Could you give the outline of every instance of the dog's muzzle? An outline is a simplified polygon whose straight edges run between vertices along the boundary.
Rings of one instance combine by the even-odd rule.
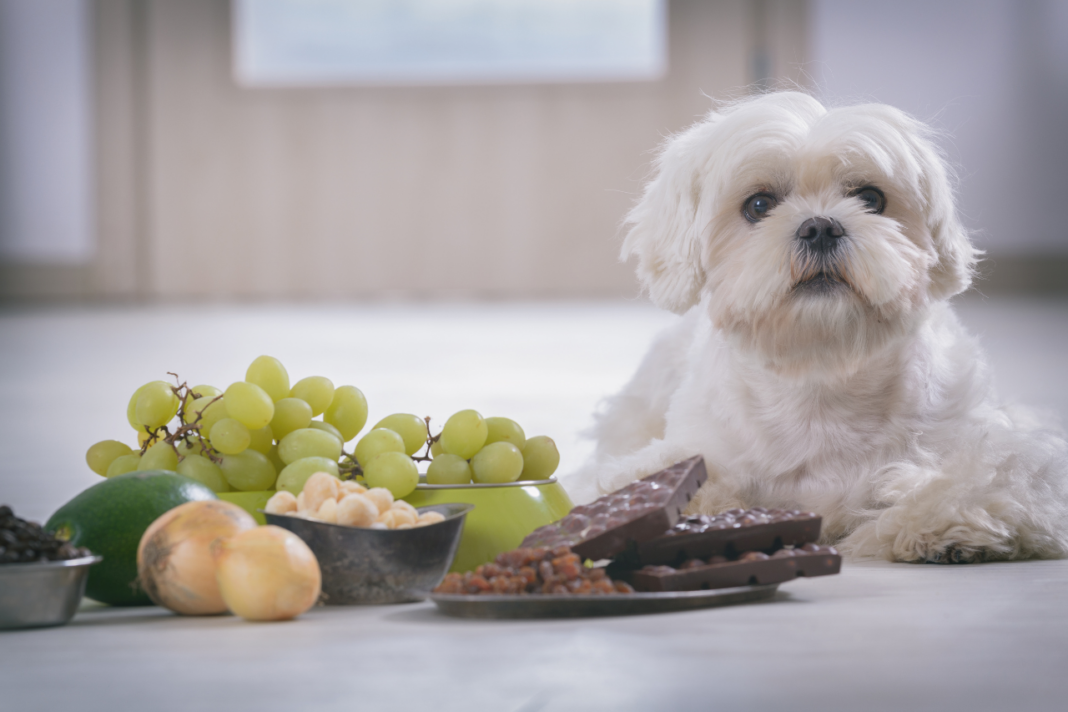
[[[806,219],[796,231],[796,237],[799,248],[792,259],[792,275],[795,281],[795,288],[798,293],[832,294],[844,287],[851,287],[841,262],[842,252],[839,244],[846,232],[837,220],[821,216]]]
[[[845,232],[840,223],[832,218],[820,217],[814,217],[806,220],[801,224],[796,233],[797,239],[810,251],[818,255],[831,255],[837,248],[840,238],[844,236]]]

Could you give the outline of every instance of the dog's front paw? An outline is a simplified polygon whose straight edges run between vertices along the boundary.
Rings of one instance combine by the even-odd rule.
[[[941,564],[959,564],[978,563],[986,560],[987,554],[986,549],[969,547],[957,544],[952,544],[940,550],[927,552],[926,563]]]
[[[908,527],[896,527],[891,524],[900,524],[900,520],[888,518],[877,521],[870,521],[860,526],[838,545],[839,550],[855,557],[871,557],[903,562],[947,564],[976,563],[1011,558],[1011,540],[1006,537],[958,525],[949,527],[940,531],[917,531]]]

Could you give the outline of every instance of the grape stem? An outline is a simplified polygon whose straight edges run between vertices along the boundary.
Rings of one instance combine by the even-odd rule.
[[[338,464],[339,474],[341,480],[353,480],[358,476],[362,476],[363,472],[362,468],[356,460],[354,455],[342,451],[342,454]]]
[[[358,476],[363,476],[363,470],[354,455],[343,451],[339,463],[339,475],[342,480],[354,479]],[[432,461],[430,450],[434,442],[440,440],[440,433],[437,435],[431,435],[430,430],[430,416],[424,416],[427,432],[426,449],[423,455],[415,455],[411,456],[412,460],[418,462]]]
[[[427,434],[426,449],[423,455],[413,455],[411,459],[417,462],[433,461],[430,453],[432,445],[440,439],[441,434],[431,436],[430,427],[431,416],[425,416],[424,420],[426,427]]]
[[[222,395],[216,396],[203,408],[199,410],[193,421],[187,423],[185,419],[185,403],[201,398],[201,394],[195,392],[173,372],[166,372],[174,377],[177,385],[170,387],[180,403],[176,415],[180,423],[172,434],[166,425],[154,430],[144,425],[145,432],[149,435],[141,446],[141,456],[145,454],[150,446],[160,440],[162,431],[162,441],[170,445],[180,462],[186,458],[177,448],[178,442],[199,444],[201,454],[216,464],[222,464],[222,457],[208,446],[201,432],[201,420],[208,407],[224,397]]]

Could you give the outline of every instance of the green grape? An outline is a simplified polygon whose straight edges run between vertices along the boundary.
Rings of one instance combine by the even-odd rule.
[[[362,429],[366,423],[368,411],[367,403],[363,393],[357,388],[353,386],[342,386],[334,390],[333,399],[324,413],[324,421],[335,426],[342,433],[345,443],[355,437]]]
[[[179,405],[179,400],[170,385],[162,381],[158,381],[146,385],[139,389],[135,409],[135,417],[138,423],[153,430],[167,424],[176,415]]]
[[[523,470],[524,462],[521,451],[512,443],[501,441],[485,446],[471,460],[474,481],[480,483],[504,483],[516,481],[520,476]]]
[[[274,435],[271,426],[266,426],[263,428],[249,431],[250,435],[250,441],[248,448],[255,450],[265,455],[269,453],[273,447]]]
[[[196,399],[185,411],[186,423],[194,423],[200,414],[199,426],[201,435],[207,437],[212,426],[221,419],[230,417],[223,399],[216,400],[212,395]]]
[[[402,498],[412,493],[418,484],[418,470],[415,462],[407,455],[402,452],[385,452],[372,459],[364,468],[364,481],[369,488],[382,487],[390,490],[396,500]]]
[[[250,429],[258,429],[270,424],[274,414],[274,403],[269,395],[260,386],[248,382],[240,381],[232,384],[228,387],[224,395],[224,401],[229,416],[239,421]]]
[[[279,474],[276,485],[276,489],[289,491],[295,496],[301,492],[307,480],[314,474],[318,472],[325,472],[335,477],[339,477],[338,465],[336,461],[321,457],[308,457],[296,461],[286,466]]]
[[[397,413],[388,416],[379,421],[373,428],[384,428],[394,431],[402,437],[407,455],[413,455],[425,445],[428,435],[426,422],[414,414]]]
[[[274,415],[271,421],[270,426],[276,438],[280,441],[287,435],[295,430],[308,428],[312,418],[312,408],[308,403],[298,398],[287,397],[276,401]]]
[[[233,489],[241,491],[258,491],[271,489],[276,481],[277,473],[267,456],[253,450],[246,450],[234,455],[225,455],[220,466],[224,477],[228,483]]]
[[[231,491],[231,488],[218,465],[200,455],[187,455],[177,466],[177,473],[202,483],[216,493]]]
[[[247,370],[245,381],[257,385],[263,389],[274,402],[289,396],[290,388],[289,376],[281,362],[271,356],[261,355],[254,360]]]
[[[133,393],[128,403],[126,416],[127,415],[128,422],[135,431],[143,431],[142,427],[136,419],[136,407],[137,399],[140,394],[141,390],[145,386],[142,386]]]
[[[329,433],[321,430],[310,428],[304,428],[291,432],[278,442],[278,455],[287,465],[307,457],[322,457],[337,461],[342,451],[342,442]]]
[[[196,394],[196,398],[205,397],[214,397],[223,395],[223,391],[221,389],[208,385],[198,385],[190,389],[191,393]]]
[[[143,431],[143,424],[137,419],[136,412],[137,402],[140,395],[148,388],[157,384],[161,384],[170,389],[169,383],[162,381],[154,381],[143,385],[136,390],[131,397],[127,409],[127,418],[130,425],[137,431]]]
[[[267,454],[268,458],[275,468],[277,472],[281,473],[288,465],[279,457],[277,450],[277,444],[274,444]]]
[[[388,452],[394,452],[405,453],[404,442],[400,435],[390,429],[381,428],[371,430],[358,441],[354,451],[357,462],[362,466],[381,454]]]
[[[560,456],[554,441],[547,436],[536,436],[528,439],[522,450],[524,465],[521,479],[528,480],[547,479],[555,472],[559,464]]]
[[[222,391],[214,386],[206,385],[198,385],[189,389],[185,399],[184,410],[187,411],[192,403],[197,399],[203,397],[214,397],[223,395]],[[188,418],[182,419],[188,422]]]
[[[138,469],[143,470],[162,470],[175,471],[178,464],[178,454],[170,444],[163,441],[160,441],[149,447],[141,458]]]
[[[488,434],[484,446],[492,443],[501,441],[510,442],[521,450],[526,440],[525,434],[521,426],[512,419],[501,417],[489,417],[485,419],[488,430]]]
[[[488,428],[482,415],[474,410],[463,410],[454,414],[448,419],[443,427],[440,439],[443,452],[456,455],[466,459],[472,458],[485,444],[488,433]]]
[[[200,442],[193,438],[187,440],[179,441],[176,446],[179,458],[183,458],[193,455],[200,455],[202,452]]]
[[[336,437],[341,441],[345,441],[340,431],[334,426],[328,423],[314,420],[310,422],[309,427],[328,432]]]
[[[224,418],[215,423],[211,428],[209,437],[212,447],[219,452],[228,455],[235,455],[248,449],[251,439],[250,431],[245,425],[233,418]]]
[[[135,452],[127,455],[122,455],[114,459],[109,466],[105,475],[108,478],[138,470],[141,458],[139,453]]]
[[[324,413],[330,405],[335,394],[334,385],[329,379],[321,376],[311,376],[302,379],[295,384],[290,391],[289,396],[303,400],[311,406],[314,417]]]
[[[433,459],[427,470],[426,477],[427,484],[440,485],[448,485],[469,484],[472,479],[472,469],[467,461],[457,456],[444,453]]]
[[[117,457],[130,454],[134,451],[126,444],[113,440],[106,440],[93,444],[86,453],[86,461],[92,471],[101,476],[106,476],[108,468]]]
[[[430,448],[430,454],[432,458],[436,458],[441,455],[445,454],[442,449],[440,438],[433,441]]]
[[[150,445],[156,442],[162,434],[162,432],[156,433],[150,433],[144,430],[142,430],[137,433],[138,448],[144,447],[146,442]]]

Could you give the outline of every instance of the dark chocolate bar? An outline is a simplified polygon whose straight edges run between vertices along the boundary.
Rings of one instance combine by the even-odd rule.
[[[747,552],[734,561],[722,556],[715,556],[708,560],[692,559],[684,563],[678,568],[667,566],[647,566],[641,569],[626,571],[610,571],[612,576],[630,582],[637,591],[648,592],[697,590],[780,583],[802,576],[809,577],[836,574],[840,572],[841,558],[834,548],[809,543],[799,549],[781,549],[770,556],[762,552]]]
[[[788,546],[798,546],[819,540],[822,517],[812,512],[755,507],[747,510],[733,509],[713,516],[703,515],[688,516],[658,537],[638,543],[635,550],[626,555],[626,563],[635,567],[658,564],[677,565],[690,559],[707,559],[714,556],[735,558],[743,552],[756,551],[770,553]]]
[[[640,542],[659,536],[678,522],[686,505],[707,478],[703,458],[696,456],[642,479],[586,505],[576,507],[566,516],[556,522],[537,529],[523,540],[521,547],[554,547],[565,545],[584,559],[598,560],[611,558]]]

